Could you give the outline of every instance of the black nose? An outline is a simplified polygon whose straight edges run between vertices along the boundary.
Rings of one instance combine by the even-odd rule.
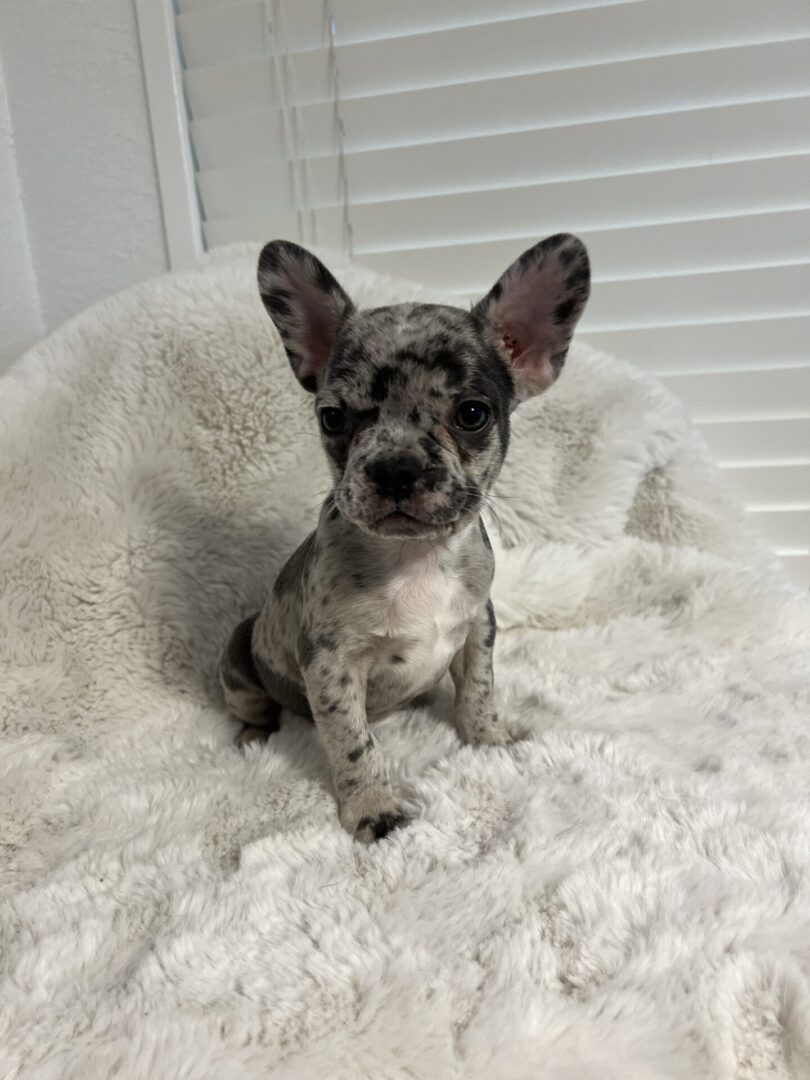
[[[419,460],[411,455],[403,453],[389,457],[378,458],[366,466],[367,474],[376,487],[379,494],[397,499],[407,497],[412,491],[423,470]]]

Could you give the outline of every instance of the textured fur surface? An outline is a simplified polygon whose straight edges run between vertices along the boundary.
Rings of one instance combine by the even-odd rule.
[[[0,852],[0,1076],[79,1080],[104,1077],[363,1078],[634,1080],[665,1077],[802,1078],[810,1074],[810,792],[808,605],[753,542],[669,394],[635,371],[574,344],[564,375],[550,393],[518,410],[510,453],[497,486],[496,665],[499,709],[531,736],[511,748],[463,748],[450,722],[449,694],[380,722],[376,732],[416,820],[372,849],[355,845],[336,820],[327,764],[309,724],[285,724],[267,745],[237,750],[213,679],[219,651],[239,617],[255,609],[280,564],[305,534],[325,486],[324,467],[307,425],[307,402],[289,378],[283,352],[254,292],[255,249],[214,262],[205,270],[147,284],[92,309],[29,354],[0,385]],[[340,277],[362,304],[421,298],[420,291],[344,268]]]

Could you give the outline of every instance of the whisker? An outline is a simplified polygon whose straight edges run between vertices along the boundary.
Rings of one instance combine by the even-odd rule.
[[[485,498],[483,504],[494,519],[499,530],[502,530],[503,526],[500,517],[495,508]]]
[[[512,500],[518,501],[522,497],[516,496],[501,495],[494,493],[482,493],[473,488],[461,488],[461,490],[467,494],[479,494],[482,499],[491,500],[491,499]]]

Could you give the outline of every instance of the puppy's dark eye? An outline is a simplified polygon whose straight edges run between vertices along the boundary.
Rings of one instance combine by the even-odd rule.
[[[458,407],[455,416],[455,425],[462,430],[471,432],[483,430],[490,418],[490,407],[483,402],[472,400],[462,402]]]
[[[325,434],[330,435],[335,435],[342,434],[348,428],[348,418],[344,410],[336,407],[327,407],[320,410],[320,419],[321,427]]]

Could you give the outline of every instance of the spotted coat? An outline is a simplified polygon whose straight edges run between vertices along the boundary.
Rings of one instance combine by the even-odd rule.
[[[246,737],[277,729],[282,708],[314,720],[330,762],[343,825],[362,842],[375,840],[406,820],[369,724],[431,688],[450,670],[456,692],[455,722],[461,739],[476,745],[502,745],[510,740],[494,707],[492,656],[496,621],[489,593],[494,570],[492,550],[480,515],[508,449],[510,413],[520,401],[549,387],[561,372],[572,334],[589,294],[589,265],[584,246],[565,233],[540,242],[519,258],[471,311],[442,305],[412,303],[359,311],[317,257],[290,242],[273,241],[262,251],[258,271],[259,290],[301,386],[311,393],[333,481],[315,529],[284,566],[262,610],[243,621],[233,633],[219,668],[228,707],[246,726]]]

